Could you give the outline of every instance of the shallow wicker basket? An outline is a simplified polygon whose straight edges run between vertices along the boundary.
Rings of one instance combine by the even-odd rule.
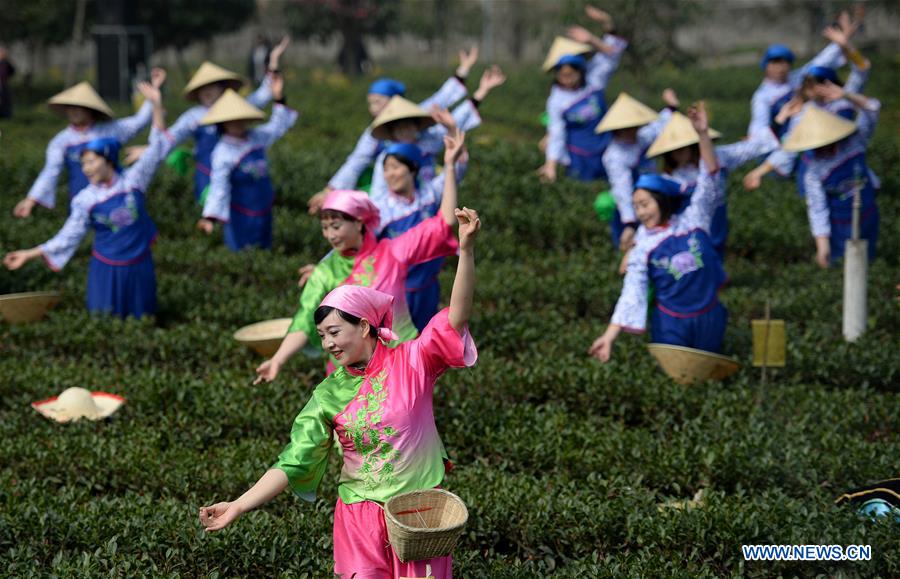
[[[271,357],[277,350],[283,340],[292,321],[292,318],[279,318],[255,323],[241,328],[234,333],[234,339],[246,345],[264,357]]]
[[[468,520],[468,511],[462,500],[450,492],[440,489],[430,489],[400,494],[390,499],[383,505],[389,540],[399,559],[404,562],[431,559],[449,555],[453,550]]]
[[[722,380],[739,370],[740,364],[737,360],[723,355],[691,348],[666,344],[660,344],[650,343],[647,348],[663,369],[672,379],[681,384],[690,384],[696,381],[711,380]]]
[[[32,292],[8,294],[0,296],[0,317],[11,324],[18,324],[34,322],[43,318],[49,310],[59,303],[61,299],[61,293],[56,291],[46,291],[42,292]]]

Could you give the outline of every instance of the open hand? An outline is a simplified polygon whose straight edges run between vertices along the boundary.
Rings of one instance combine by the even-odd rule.
[[[213,532],[221,530],[228,526],[243,514],[235,502],[220,502],[208,507],[201,507],[199,511],[199,516],[201,524],[205,527],[205,532]]]
[[[290,37],[286,34],[275,47],[273,47],[270,53],[269,58],[268,68],[275,71],[279,70],[280,59],[289,45],[290,43]]]
[[[693,127],[699,135],[708,131],[709,127],[708,122],[708,118],[705,106],[705,102],[701,100],[697,102],[688,109],[687,113]]]
[[[472,68],[477,62],[479,54],[479,50],[477,45],[473,45],[468,51],[462,49],[458,52],[460,63],[456,73],[462,78],[466,78],[470,72]]]
[[[146,100],[156,106],[161,106],[161,92],[159,87],[147,82],[139,82],[137,86],[138,91],[143,95]]]
[[[608,362],[611,357],[613,343],[613,339],[604,333],[594,341],[588,351],[589,355],[604,363]]]
[[[444,154],[444,162],[445,166],[455,164],[465,150],[465,133],[454,125],[443,138],[445,147]]]
[[[273,358],[264,362],[256,369],[257,377],[252,384],[257,385],[263,381],[267,382],[271,382],[277,378],[282,364]]]
[[[459,227],[459,241],[461,250],[469,250],[474,246],[474,242],[477,235],[481,228],[481,222],[476,210],[470,209],[463,207],[462,209],[458,208],[454,210]]]
[[[162,87],[165,82],[167,77],[167,73],[165,69],[159,67],[155,67],[151,69],[150,81],[153,86],[158,89]]]
[[[456,121],[448,109],[443,109],[434,104],[430,111],[432,119],[439,124],[451,131],[456,128]]]
[[[662,99],[665,105],[671,108],[676,109],[680,106],[680,102],[674,89],[670,88],[666,88],[662,93]]]
[[[478,90],[475,95],[478,100],[483,100],[484,96],[493,89],[504,84],[506,80],[505,75],[502,70],[498,65],[493,65],[485,69],[480,79]],[[479,94],[483,92],[483,95]]]
[[[594,38],[593,34],[582,26],[575,25],[567,27],[567,36],[573,40],[586,44],[590,44]]]

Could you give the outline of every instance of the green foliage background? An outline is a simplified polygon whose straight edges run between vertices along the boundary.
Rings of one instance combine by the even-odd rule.
[[[867,521],[831,503],[847,488],[900,474],[898,379],[897,220],[900,153],[896,64],[879,62],[869,88],[885,104],[869,161],[882,178],[880,256],[870,271],[870,330],[857,345],[843,343],[840,329],[842,272],[815,268],[803,203],[788,182],[769,181],[753,194],[739,187],[740,172],[731,178],[730,286],[721,295],[731,314],[726,346],[746,367],[728,382],[679,387],[659,372],[639,337],[622,337],[612,363],[603,366],[585,356],[588,345],[605,327],[621,286],[606,226],[596,221],[590,204],[599,187],[566,181],[542,187],[532,173],[542,160],[535,146],[543,131],[537,122],[549,86],[533,69],[517,71],[483,106],[485,125],[471,136],[472,165],[460,192],[462,204],[481,210],[485,227],[477,251],[478,285],[472,330],[481,351],[477,368],[443,376],[436,394],[437,422],[456,467],[445,483],[470,506],[470,525],[454,556],[458,577],[655,576],[900,575],[899,525]],[[148,206],[161,231],[155,253],[161,310],[154,323],[90,318],[83,308],[89,241],[60,275],[36,263],[14,273],[0,270],[0,293],[42,289],[64,289],[65,300],[42,324],[0,328],[0,568],[9,576],[329,576],[337,458],[313,506],[285,494],[221,534],[205,536],[196,519],[198,506],[236,497],[270,465],[287,439],[292,420],[324,373],[319,361],[296,358],[274,385],[250,386],[257,358],[231,340],[231,332],[248,322],[291,315],[297,302],[296,269],[327,251],[316,220],[306,216],[305,200],[324,185],[368,121],[364,104],[366,80],[345,84],[317,71],[289,71],[289,102],[301,111],[301,121],[270,153],[278,198],[273,252],[233,253],[193,229],[198,216],[188,179],[162,169],[151,187]],[[17,119],[0,126],[0,252],[35,245],[57,232],[65,212],[37,209],[29,221],[14,220],[9,212],[41,168],[45,143],[64,125],[40,103],[60,86],[17,93]],[[679,70],[663,67],[649,76],[616,75],[609,100],[623,89],[655,107],[665,86],[675,86],[685,103],[705,96],[725,142],[742,137],[759,69]],[[43,419],[27,405],[74,385],[124,394],[129,402],[110,422],[59,425]],[[739,546],[757,544],[872,544],[872,562],[744,563]],[[763,385],[750,363],[750,320],[761,316],[766,298],[788,325],[788,366]],[[420,98],[438,85],[448,71],[392,71]],[[660,501],[690,498],[701,488],[708,489],[707,506],[689,511],[657,511]],[[176,79],[169,93],[170,121],[185,108]],[[451,262],[441,280],[447,297],[454,268]]]

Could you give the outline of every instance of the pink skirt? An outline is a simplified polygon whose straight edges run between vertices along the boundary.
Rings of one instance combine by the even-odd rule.
[[[452,578],[452,559],[450,555],[440,558],[404,563],[399,560],[390,546],[382,508],[374,502],[365,501],[348,505],[338,498],[335,510],[334,521],[334,557],[335,563],[334,574],[344,579],[388,579],[419,578],[448,579]]]

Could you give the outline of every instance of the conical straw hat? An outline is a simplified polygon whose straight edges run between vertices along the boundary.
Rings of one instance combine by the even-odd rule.
[[[664,153],[699,143],[699,135],[693,127],[689,118],[676,110],[672,115],[670,120],[648,150],[646,154],[647,158],[655,157]],[[720,138],[721,134],[710,127],[709,132],[711,139]]]
[[[714,353],[696,349],[666,344],[648,343],[648,349],[669,377],[678,383],[687,385],[695,381],[712,380],[722,380],[736,372],[740,367],[740,363],[729,357]]]
[[[33,408],[46,417],[59,422],[77,421],[82,418],[97,420],[108,417],[121,407],[126,402],[123,397],[103,392],[91,392],[83,388],[73,387],[65,390],[57,397],[31,403]]]
[[[239,75],[216,65],[208,61],[203,62],[184,88],[183,93],[187,99],[196,101],[198,98],[196,92],[200,87],[217,82],[224,82],[228,88],[239,90],[244,83],[243,78]]]
[[[550,50],[543,64],[543,68],[544,72],[552,70],[561,57],[571,55],[582,55],[590,52],[594,49],[590,45],[572,40],[566,37],[561,36],[557,36],[552,43]]]
[[[595,129],[596,134],[614,130],[642,126],[648,124],[657,119],[658,113],[626,93],[622,92],[608,110]]]
[[[388,131],[386,125],[394,121],[406,119],[412,120],[417,123],[419,130],[424,129],[436,123],[429,112],[401,96],[395,95],[390,100],[383,110],[374,120],[371,126],[372,135],[377,139],[382,140],[388,140],[390,136]]]
[[[234,339],[249,347],[264,357],[271,357],[278,349],[292,322],[292,318],[279,318],[256,323],[241,328],[233,334]]]
[[[800,119],[792,129],[783,142],[783,149],[792,152],[800,152],[814,149],[834,143],[852,134],[857,128],[855,123],[827,111],[812,104],[805,110]]]
[[[242,120],[259,120],[264,119],[265,115],[262,111],[252,105],[239,95],[232,89],[227,89],[222,95],[210,108],[205,115],[201,119],[199,124],[204,125],[210,125],[229,121]]]
[[[86,80],[55,95],[48,100],[50,106],[55,112],[65,115],[65,106],[78,106],[86,108],[101,114],[106,119],[110,119],[114,117],[114,112]]]
[[[61,293],[54,291],[45,292],[31,292],[0,295],[0,318],[11,324],[17,324],[34,322],[39,320],[61,300]]]

